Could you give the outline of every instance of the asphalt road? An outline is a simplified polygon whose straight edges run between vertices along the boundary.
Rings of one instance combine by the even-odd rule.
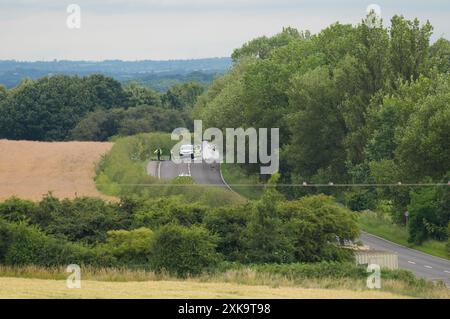
[[[394,253],[398,255],[398,264],[400,268],[409,270],[419,277],[434,281],[439,280],[444,281],[450,288],[450,261],[399,245],[367,233],[362,233],[360,238],[363,243],[371,249],[385,251]],[[223,187],[227,187],[222,180],[218,164],[213,165],[205,163],[187,163],[176,164],[171,161],[162,161],[160,162],[149,162],[147,169],[148,174],[165,180],[172,179],[180,175],[191,176],[196,184]]]
[[[196,184],[220,187],[227,187],[223,182],[221,176],[219,166],[218,164],[209,164],[204,162],[198,163],[191,163],[189,159],[187,159],[182,163],[176,164],[171,161],[162,161],[158,162],[154,161],[149,162],[147,166],[147,173],[152,176],[154,176],[162,180],[169,180],[179,176],[191,176]]]
[[[450,288],[450,261],[399,245],[370,234],[363,232],[360,237],[361,241],[371,249],[377,250],[388,251],[398,255],[398,264],[399,268],[407,269],[414,273],[416,276],[430,280],[443,280]]]

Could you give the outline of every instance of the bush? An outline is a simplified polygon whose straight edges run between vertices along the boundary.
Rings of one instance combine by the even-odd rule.
[[[427,239],[434,239],[442,241],[447,239],[447,226],[450,221],[450,192],[448,192],[447,186],[441,187],[425,188],[411,194],[411,201],[408,209],[410,214],[409,225],[409,241],[416,244],[420,244]]]
[[[67,265],[73,263],[77,264],[92,263],[95,259],[94,254],[87,248],[81,245],[59,240],[45,234],[35,226],[30,226],[23,223],[4,224],[0,226],[2,237],[6,234],[8,238],[7,244],[3,243],[1,250],[3,255],[3,263],[11,265],[40,265],[44,266]]]
[[[198,226],[193,226],[189,228],[173,224],[164,226],[157,230],[154,246],[152,264],[154,268],[159,271],[164,270],[181,276],[194,275],[199,274],[209,268],[213,268],[219,262],[219,254],[215,251],[217,244],[217,238],[209,233],[206,229]]]
[[[6,200],[0,204],[0,217],[8,221],[12,222],[21,221],[25,221],[33,218],[37,212],[37,205],[30,201],[24,200],[14,197],[13,197]]]
[[[128,229],[131,218],[119,209],[116,204],[110,204],[100,199],[92,198],[79,198],[72,200],[65,199],[61,201],[49,194],[39,203],[38,212],[39,217],[35,217],[32,221],[50,234],[73,241],[82,241],[91,244],[101,242],[105,240],[107,231],[117,229]]]
[[[372,190],[353,190],[355,191],[346,192],[344,196],[345,198],[345,203],[347,207],[354,211],[361,211],[375,208],[377,203],[376,193]]]
[[[248,234],[248,262],[268,263],[311,262],[318,262],[326,260],[334,260],[339,261],[348,260],[353,255],[350,251],[341,247],[346,241],[351,241],[358,237],[359,233],[356,215],[344,207],[334,202],[333,198],[325,195],[308,196],[296,201],[286,201],[278,199],[272,195],[268,197],[265,193],[262,200],[256,204],[249,223]]]
[[[3,220],[0,217],[0,263],[4,263],[5,258],[11,239],[8,223]]]
[[[251,211],[251,204],[246,205],[227,208],[217,208],[209,211],[205,217],[204,221],[205,227],[218,236],[218,242],[217,251],[225,256],[228,261],[245,261],[246,255],[246,240],[245,236],[248,222],[250,217],[248,212]]]
[[[145,267],[149,266],[151,259],[151,254],[154,242],[154,234],[149,228],[141,228],[130,231],[123,230],[109,231],[108,234],[107,243],[102,247],[108,251],[117,259],[118,263],[126,265],[137,265]]]
[[[206,211],[206,207],[196,204],[189,204],[183,203],[178,197],[168,197],[147,201],[144,206],[139,209],[134,215],[134,221],[133,223],[135,227],[148,227],[154,229],[170,223],[176,223],[185,226],[198,225],[202,223]]]

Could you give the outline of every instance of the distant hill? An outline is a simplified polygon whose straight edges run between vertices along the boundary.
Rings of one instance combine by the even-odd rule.
[[[84,76],[95,73],[101,73],[112,77],[124,83],[132,81],[136,81],[154,88],[160,91],[164,91],[172,85],[185,81],[194,80],[204,84],[210,83],[216,76],[225,72],[229,69],[232,63],[231,58],[206,58],[202,59],[157,61],[153,60],[132,61],[110,60],[95,62],[97,61],[67,61],[65,60],[26,62],[11,60],[0,60],[0,83],[9,88],[13,87],[20,83],[24,78],[30,78],[34,79],[49,75],[60,74]]]

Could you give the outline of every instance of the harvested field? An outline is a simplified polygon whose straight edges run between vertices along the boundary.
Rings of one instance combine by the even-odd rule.
[[[82,280],[80,289],[67,289],[65,280],[51,280],[16,278],[0,278],[0,298],[128,298],[179,298],[183,299],[190,298],[284,298],[301,299],[305,298],[322,299],[346,298],[373,299],[405,298],[405,297],[387,292],[371,291],[359,291],[324,289],[310,289],[290,287],[283,287],[275,288],[267,286],[253,286],[228,283],[205,283],[185,281],[157,281],[135,282],[106,282]]]
[[[100,160],[102,155],[109,151],[113,144],[100,142],[44,142],[0,140],[0,201],[12,196],[37,201],[50,191],[58,198],[73,198],[83,196],[92,196],[107,199],[114,199],[101,194],[96,188],[94,180],[96,163]]]

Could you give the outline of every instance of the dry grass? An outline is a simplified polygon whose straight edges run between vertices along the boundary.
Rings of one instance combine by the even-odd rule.
[[[296,288],[292,287],[283,287],[277,288],[266,286],[253,286],[228,283],[213,283],[186,281],[155,281],[133,282],[106,282],[86,280],[82,280],[80,289],[67,289],[65,280],[52,280],[36,279],[14,278],[5,277],[0,279],[0,298],[128,298],[254,298],[290,298],[297,299],[308,298],[319,299],[350,298],[354,299],[359,298],[370,299],[401,298],[405,297],[386,292],[372,291],[362,291]]]
[[[84,267],[82,269],[83,289],[78,291],[65,289],[64,281],[68,275],[63,267],[57,268],[48,268],[31,266],[23,267],[0,266],[0,298],[21,297],[45,298],[46,295],[55,298],[63,297],[80,298],[120,298],[124,297],[137,298],[264,298],[400,298],[409,297],[450,299],[450,290],[444,287],[429,285],[425,287],[417,287],[399,280],[382,280],[382,289],[377,291],[369,290],[366,286],[365,280],[326,278],[315,279],[309,278],[291,278],[277,274],[257,272],[251,269],[230,270],[220,273],[203,275],[182,280],[168,274],[142,270]],[[22,283],[29,283],[32,289],[28,292],[23,288]],[[32,286],[39,282],[43,284],[41,288]],[[156,295],[150,288],[159,289]],[[14,282],[11,286],[7,287],[7,282]],[[106,289],[102,294],[100,289]],[[17,278],[17,284],[13,281]]]
[[[44,142],[0,140],[0,201],[12,196],[37,201],[45,194],[52,191],[55,196],[61,198],[74,198],[78,196],[92,196],[111,200],[114,198],[103,195],[97,190],[93,179],[95,175],[95,164],[100,160],[102,155],[109,151],[113,144],[96,142]]]

